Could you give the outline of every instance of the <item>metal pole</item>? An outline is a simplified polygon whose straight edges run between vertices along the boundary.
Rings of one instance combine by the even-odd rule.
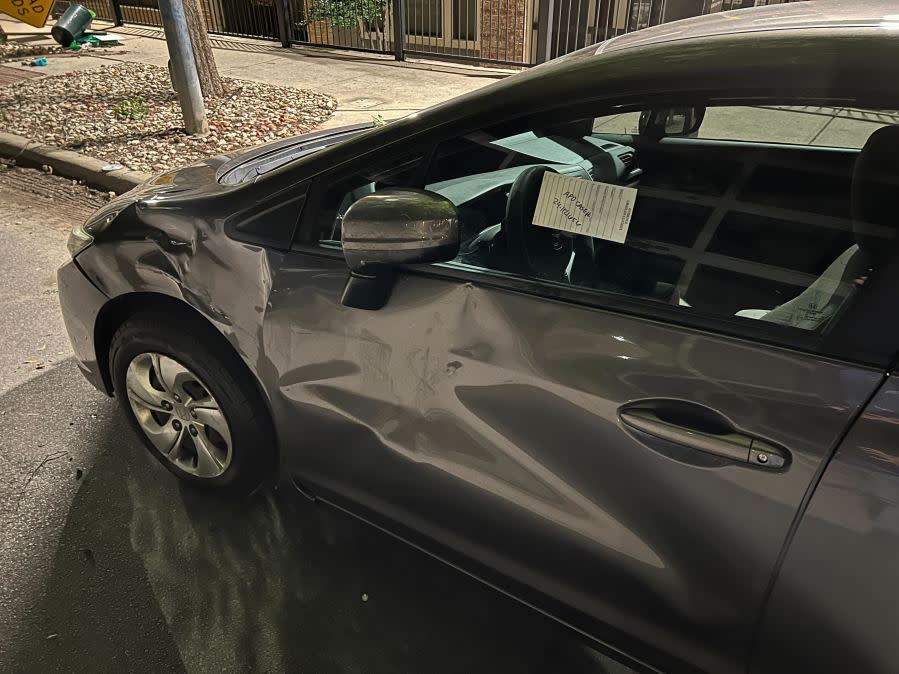
[[[554,21],[554,0],[540,0],[538,15],[537,57],[536,60],[537,64],[543,63],[552,60],[553,43],[552,34],[552,29]]]
[[[124,23],[122,10],[120,0],[112,0],[112,5],[115,21],[115,26],[122,26]]]
[[[274,0],[280,41],[282,46],[286,48],[291,47],[291,34],[289,22],[289,17],[291,14],[291,9],[288,5],[287,0]]]
[[[187,133],[200,135],[208,133],[208,126],[203,99],[183,6],[180,0],[159,0],[158,4],[167,43],[170,59],[170,64],[176,83],[176,87]]]
[[[405,40],[406,26],[404,4],[404,0],[393,0],[392,5],[393,23],[394,52],[396,61],[405,61]]]

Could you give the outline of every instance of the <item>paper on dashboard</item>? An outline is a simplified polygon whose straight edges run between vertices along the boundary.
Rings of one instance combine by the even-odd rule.
[[[544,174],[533,220],[534,225],[621,243],[625,242],[637,194],[637,189],[599,182],[548,172]]]

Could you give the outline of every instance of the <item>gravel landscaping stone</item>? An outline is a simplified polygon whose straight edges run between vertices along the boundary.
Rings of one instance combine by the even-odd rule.
[[[166,68],[146,64],[123,63],[62,75],[22,81],[0,89],[0,130],[79,152],[136,170],[153,173],[180,166],[211,156],[228,153],[254,145],[300,134],[316,129],[331,116],[337,104],[333,98],[316,92],[223,77],[229,95],[206,102],[210,133],[205,137],[187,135],[183,128],[181,111]]]
[[[31,44],[12,41],[0,44],[0,63],[4,62],[15,61],[24,58],[52,54],[57,54],[62,52],[62,47],[58,45]]]

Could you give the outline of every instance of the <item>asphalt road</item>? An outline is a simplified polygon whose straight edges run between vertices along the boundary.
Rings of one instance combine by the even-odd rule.
[[[57,307],[54,270],[66,258],[65,239],[69,226],[103,199],[46,175],[18,170],[0,172],[0,572],[0,671],[113,671],[490,672],[621,672],[556,624],[381,533],[283,490],[262,492],[245,501],[229,502],[184,488],[144,451],[121,418],[115,403],[89,387],[73,362]]]

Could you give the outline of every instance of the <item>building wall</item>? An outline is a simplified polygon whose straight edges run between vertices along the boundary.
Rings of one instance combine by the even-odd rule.
[[[479,34],[480,56],[486,59],[521,62],[526,59],[526,24],[529,17],[529,0],[482,0]]]

